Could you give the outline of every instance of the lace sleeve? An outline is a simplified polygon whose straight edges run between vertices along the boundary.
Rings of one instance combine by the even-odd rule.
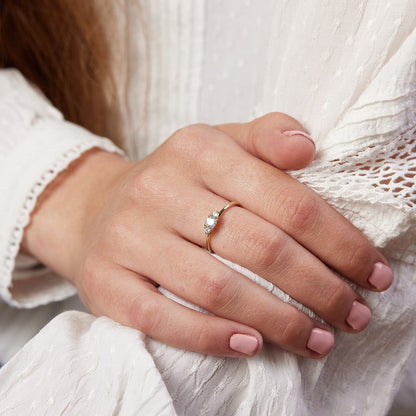
[[[292,174],[319,193],[332,205],[366,234],[376,245],[385,249],[390,257],[413,264],[416,262],[416,237],[416,187],[415,183],[416,169],[416,129],[411,129],[395,138],[380,143],[365,146],[360,149],[343,153],[339,158],[314,162],[311,167],[302,172],[292,172]]]
[[[10,304],[21,307],[32,307],[55,300],[60,300],[75,293],[75,288],[51,271],[34,261],[25,259],[16,263],[24,228],[29,222],[31,213],[36,203],[37,198],[49,183],[64,169],[84,152],[94,147],[98,147],[113,152],[122,152],[108,140],[94,135],[82,128],[63,120],[62,116],[37,89],[29,84],[17,70],[0,70],[0,188],[1,192],[0,207],[0,296]]]

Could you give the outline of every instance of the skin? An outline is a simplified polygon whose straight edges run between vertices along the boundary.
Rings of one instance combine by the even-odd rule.
[[[258,340],[258,347],[251,355],[261,350],[263,340],[305,357],[318,358],[325,356],[306,348],[313,328],[328,329],[220,262],[198,246],[206,246],[202,225],[207,215],[236,199],[243,207],[233,207],[222,217],[211,239],[212,248],[216,253],[261,275],[313,310],[332,326],[348,332],[359,332],[365,328],[353,329],[346,320],[355,300],[364,303],[349,285],[334,274],[331,268],[366,289],[376,290],[367,280],[377,262],[388,263],[382,254],[351,224],[311,190],[286,174],[284,169],[299,169],[308,165],[314,157],[315,148],[312,142],[300,135],[289,137],[281,132],[304,129],[296,120],[284,114],[272,113],[248,123],[217,126],[195,125],[177,131],[154,152],[139,162],[132,162],[97,149],[88,152],[55,179],[41,196],[24,235],[23,249],[75,284],[84,303],[95,315],[106,315],[123,324],[140,330],[150,336],[173,346],[209,354],[234,357],[247,356],[231,349],[229,344],[232,334],[249,334]],[[157,289],[159,285],[211,312],[214,316],[191,310],[161,295]]]

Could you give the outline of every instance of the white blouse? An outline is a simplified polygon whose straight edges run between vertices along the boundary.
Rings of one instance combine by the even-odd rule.
[[[107,318],[97,318],[82,312],[67,312],[56,317],[0,370],[0,413],[7,415],[37,414],[112,415],[380,415],[388,412],[416,346],[416,50],[416,5],[415,1],[342,0],[338,1],[194,0],[123,0],[115,6],[120,35],[113,51],[125,118],[126,152],[134,160],[148,154],[178,128],[194,122],[216,123],[248,120],[270,111],[287,112],[307,127],[317,144],[317,157],[307,169],[290,173],[316,191],[381,247],[396,274],[393,286],[383,294],[360,291],[370,305],[373,318],[367,330],[354,336],[336,330],[336,345],[328,357],[319,361],[299,358],[268,344],[255,359],[230,359],[210,357],[165,346],[132,329],[120,326]],[[76,289],[49,270],[33,266],[33,261],[17,256],[22,235],[38,196],[56,175],[83,152],[93,147],[119,151],[109,142],[63,120],[58,111],[15,70],[1,70],[0,81],[0,295],[11,306],[35,310],[12,312],[9,306],[1,305],[0,325],[7,337],[0,340],[0,360],[6,361],[21,342],[32,334],[62,307],[52,303],[72,296]],[[416,410],[416,382],[406,383],[400,404]],[[291,304],[289,297],[248,270],[226,262]],[[164,294],[185,303],[162,289]]]

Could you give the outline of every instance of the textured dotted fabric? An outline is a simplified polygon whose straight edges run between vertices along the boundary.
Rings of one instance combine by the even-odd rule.
[[[411,0],[270,1],[246,0],[127,0],[119,2],[114,14],[120,29],[113,34],[119,40],[114,49],[120,93],[124,107],[127,154],[138,159],[149,153],[177,129],[193,122],[217,123],[248,120],[273,110],[287,113],[300,120],[318,144],[316,158],[308,168],[290,174],[310,186],[383,249],[396,275],[393,287],[383,294],[360,292],[372,308],[372,323],[358,336],[335,331],[336,346],[328,357],[320,361],[301,359],[268,344],[253,360],[209,357],[165,346],[131,329],[124,328],[105,318],[96,318],[81,312],[61,314],[0,370],[0,414],[21,415],[23,409],[33,409],[31,414],[170,415],[386,415],[404,378],[396,408],[416,409],[416,390],[411,361],[416,341],[416,113],[416,3]],[[49,278],[48,286],[39,282],[30,266],[13,269],[15,257],[21,233],[13,237],[20,211],[37,180],[59,155],[103,142],[84,131],[72,129],[19,78],[1,75],[0,91],[13,89],[15,94],[0,94],[0,106],[14,117],[1,116],[0,157],[10,162],[1,166],[0,185],[8,203],[0,202],[0,259],[10,260],[0,279],[2,297],[15,306],[33,306],[61,299],[71,293],[59,277],[43,270]],[[22,156],[28,174],[18,188],[10,185],[10,173]],[[250,271],[222,260],[288,302],[293,301]],[[13,147],[9,139],[19,121],[25,146]],[[46,150],[64,130],[64,144]],[[162,289],[162,293],[190,307],[196,308]],[[33,165],[28,153],[44,155]],[[39,135],[39,120],[47,126]],[[24,143],[14,134],[15,143]],[[114,151],[107,143],[101,147]],[[76,153],[64,160],[76,159]],[[54,175],[63,165],[57,164]]]

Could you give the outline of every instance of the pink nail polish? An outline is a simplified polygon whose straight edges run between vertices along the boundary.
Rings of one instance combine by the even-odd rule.
[[[290,137],[298,135],[302,136],[306,138],[315,146],[315,143],[313,139],[306,133],[302,131],[292,130],[294,131],[287,131],[281,132],[285,135]]]
[[[354,301],[351,309],[346,321],[350,326],[352,328],[356,330],[361,330],[365,328],[369,324],[371,317],[371,312],[369,308],[363,304],[357,301]]]
[[[258,350],[259,342],[256,337],[250,335],[242,334],[235,334],[230,337],[229,346],[234,351],[248,355],[252,355]]]
[[[384,290],[388,288],[391,284],[393,280],[393,273],[391,269],[387,266],[381,262],[377,262],[374,267],[372,272],[367,281],[378,290]]]
[[[323,355],[328,353],[332,348],[334,344],[334,337],[332,333],[328,331],[317,328],[314,328],[311,332],[310,336],[307,343],[307,348],[313,351]]]

